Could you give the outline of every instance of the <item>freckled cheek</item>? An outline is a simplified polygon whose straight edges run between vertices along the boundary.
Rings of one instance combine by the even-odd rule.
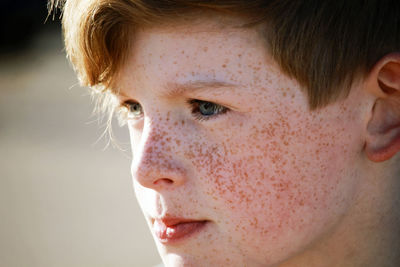
[[[235,155],[229,153],[215,152],[217,149],[205,149],[195,157],[193,164],[201,175],[201,181],[206,190],[211,205],[216,207],[225,217],[226,223],[241,225],[242,230],[249,228],[259,234],[276,234],[288,227],[299,229],[308,224],[318,215],[331,211],[337,211],[339,205],[342,188],[345,188],[342,178],[344,174],[336,167],[343,164],[331,154],[343,155],[344,148],[340,146],[323,150],[317,145],[310,144],[308,150],[303,153],[292,150],[277,139],[266,139],[262,142],[235,142],[227,144],[218,144],[222,147],[228,147],[234,144],[238,147],[242,147],[242,153]],[[319,153],[318,157],[312,154],[317,152]]]
[[[282,218],[287,217],[287,212],[288,200],[291,196],[293,202],[298,201],[300,204],[300,199],[293,199],[295,194],[286,180],[270,173],[271,168],[269,167],[271,159],[265,157],[257,151],[247,151],[246,155],[234,155],[215,153],[212,156],[200,157],[201,152],[193,163],[201,177],[201,182],[206,191],[208,204],[217,208],[220,213],[225,214],[224,219],[227,224],[241,225],[242,228],[247,228],[258,229],[260,234],[264,234],[272,228],[275,228],[282,224]],[[267,221],[269,227],[265,227]]]

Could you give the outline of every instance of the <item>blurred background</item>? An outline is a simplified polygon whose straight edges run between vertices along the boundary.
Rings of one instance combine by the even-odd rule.
[[[0,247],[0,267],[27,266],[31,267],[64,266],[154,266],[160,262],[155,246],[135,199],[129,172],[130,156],[127,129],[113,126],[117,138],[126,152],[110,147],[106,148],[107,138],[100,138],[104,130],[104,125],[98,123],[96,115],[92,115],[93,107],[88,89],[79,87],[75,75],[65,57],[57,14],[55,21],[49,20],[44,24],[47,15],[46,0],[1,0],[0,23]]]

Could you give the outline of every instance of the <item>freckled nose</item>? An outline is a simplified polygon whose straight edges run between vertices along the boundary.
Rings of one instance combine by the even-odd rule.
[[[151,130],[143,134],[140,141],[140,145],[135,147],[135,151],[133,151],[133,159],[131,167],[132,177],[143,186],[157,190],[164,188],[170,188],[184,184],[185,178],[185,169],[184,169],[177,153],[177,148],[171,143],[171,139],[166,132],[158,131],[155,129],[151,129]]]

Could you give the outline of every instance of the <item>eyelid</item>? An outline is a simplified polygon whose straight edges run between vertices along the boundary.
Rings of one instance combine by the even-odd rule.
[[[138,103],[140,104],[139,102],[133,99],[126,99],[128,100],[121,101],[120,104],[122,106],[126,106],[126,107],[132,104],[134,104]]]
[[[199,95],[201,94],[190,97],[189,98],[189,102],[192,100],[196,100],[213,103],[224,107],[229,109],[230,110],[239,110],[238,106],[233,104],[234,101],[230,99],[229,100],[224,96],[223,95],[219,96],[211,95],[212,96],[204,95]]]

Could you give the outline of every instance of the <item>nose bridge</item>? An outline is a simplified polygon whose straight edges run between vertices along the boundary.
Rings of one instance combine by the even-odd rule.
[[[175,186],[183,183],[185,176],[185,172],[180,161],[177,153],[179,149],[172,142],[172,136],[174,132],[168,131],[169,128],[168,121],[156,120],[148,120],[144,125],[142,134],[138,145],[133,152],[133,159],[131,169],[133,178],[137,180],[142,186],[155,189],[167,186]]]

